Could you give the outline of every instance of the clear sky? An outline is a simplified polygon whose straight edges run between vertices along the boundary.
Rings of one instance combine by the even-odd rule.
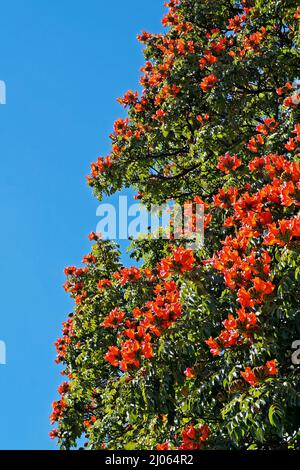
[[[5,81],[7,89],[7,104],[0,106],[0,198],[1,228],[0,235],[1,265],[0,340],[5,341],[7,350],[7,365],[0,365],[0,449],[52,449],[56,445],[48,439],[50,406],[52,401],[57,398],[56,389],[62,379],[54,362],[55,354],[53,343],[60,332],[61,323],[72,308],[72,304],[61,287],[64,281],[63,269],[66,265],[79,263],[90,247],[87,235],[97,224],[96,212],[97,203],[85,181],[90,162],[107,152],[113,121],[123,113],[115,99],[128,89],[137,87],[140,68],[143,62],[141,48],[136,39],[136,34],[144,29],[154,33],[161,30],[160,22],[163,11],[163,0],[115,0],[111,2],[102,0],[11,0],[0,4],[0,25],[0,79]]]

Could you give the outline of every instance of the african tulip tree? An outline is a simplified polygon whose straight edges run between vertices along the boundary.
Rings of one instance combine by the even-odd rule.
[[[140,269],[121,266],[117,245],[91,233],[92,251],[83,259],[84,267],[67,267],[65,288],[75,300],[74,311],[63,325],[63,335],[57,342],[57,362],[63,363],[66,380],[59,388],[60,399],[53,404],[52,422],[58,425],[51,435],[57,437],[61,448],[71,448],[80,436],[85,435],[87,448],[94,449],[262,449],[300,448],[300,422],[299,368],[291,360],[293,341],[300,338],[299,305],[300,220],[299,111],[299,9],[295,0],[219,0],[170,0],[163,22],[167,32],[155,35],[144,32],[137,37],[145,46],[145,61],[140,82],[143,89],[141,93],[129,91],[118,101],[129,111],[126,119],[118,119],[113,126],[111,153],[93,163],[88,182],[99,199],[125,187],[134,187],[145,204],[162,203],[171,199],[180,203],[194,201],[205,206],[205,244],[193,251],[177,240],[141,240],[133,242],[132,257],[142,262]]]

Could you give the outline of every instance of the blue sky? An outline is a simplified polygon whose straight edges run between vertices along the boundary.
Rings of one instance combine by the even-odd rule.
[[[117,0],[110,2],[99,0],[53,0],[49,2],[37,0],[11,0],[1,4],[0,56],[0,79],[5,81],[7,88],[7,105],[0,105],[0,210],[2,220],[0,233],[1,269],[0,340],[5,341],[7,350],[7,365],[0,365],[0,449],[55,449],[55,444],[48,439],[50,406],[56,396],[56,389],[61,380],[59,369],[54,363],[55,353],[53,344],[60,331],[61,323],[72,308],[72,304],[61,287],[64,281],[63,270],[66,265],[80,263],[82,256],[91,249],[86,235],[96,227],[97,219],[95,214],[97,203],[85,181],[90,162],[107,152],[113,121],[123,113],[115,99],[128,89],[137,87],[140,66],[144,63],[140,47],[135,38],[142,29],[154,32],[161,30],[160,20],[163,12],[163,0]]]

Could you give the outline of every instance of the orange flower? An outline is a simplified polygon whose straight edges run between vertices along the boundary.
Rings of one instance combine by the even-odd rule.
[[[264,140],[261,134],[257,134],[257,135],[251,138],[247,146],[247,147],[251,152],[256,153],[258,152],[258,144],[262,146],[263,144],[264,146]]]
[[[155,277],[151,270],[149,268],[145,268],[144,271],[145,276],[149,279],[149,281],[153,282],[155,281]]]
[[[57,438],[59,434],[58,433],[57,429],[55,429],[49,432],[49,436],[52,440],[53,439]]]
[[[102,280],[98,281],[97,286],[99,290],[104,290],[106,286],[107,287],[111,287],[112,286],[112,282],[108,279],[100,279]]]
[[[132,267],[128,268],[122,268],[120,271],[113,274],[113,277],[118,280],[119,285],[124,285],[129,282],[134,283],[132,282],[137,282],[142,276],[139,268],[135,267]]]
[[[166,116],[166,112],[161,109],[160,109],[158,110],[157,110],[155,114],[153,114],[152,118],[153,120],[162,121],[164,120]]]
[[[281,192],[281,196],[282,204],[287,207],[289,207],[294,204],[299,207],[300,203],[300,183],[294,184],[293,181],[290,181],[285,183],[283,187]]]
[[[236,345],[240,335],[239,336],[239,332],[235,330],[222,330],[218,338],[223,345],[226,349]]]
[[[297,147],[295,140],[292,138],[290,138],[288,142],[285,144],[285,148],[289,151],[294,151]]]
[[[264,281],[261,279],[257,277],[256,276],[253,280],[253,284],[254,288],[258,293],[262,293],[265,295],[272,293],[275,287],[270,281]]]
[[[122,358],[120,362],[120,368],[122,371],[126,371],[130,368],[137,368],[140,366],[140,362],[138,358],[138,354],[140,350],[140,345],[138,341],[132,339],[128,339],[123,342],[121,346],[121,351],[120,351]]]
[[[296,19],[300,19],[300,6],[298,6],[297,9],[296,13],[294,15],[295,20]]]
[[[128,124],[129,121],[127,117],[125,120],[121,118],[120,118],[116,120],[114,124],[114,131],[117,136],[121,135],[126,131]]]
[[[201,436],[200,437],[200,441],[205,442],[211,433],[209,426],[206,424],[202,426],[199,431],[200,431]]]
[[[124,109],[125,108],[130,105],[134,105],[137,101],[138,97],[138,92],[133,93],[130,89],[129,91],[127,91],[123,98],[118,98],[117,100],[119,103],[124,105]]]
[[[211,337],[209,339],[204,342],[210,347],[210,351],[212,355],[220,355],[221,353],[220,347],[216,340]]]
[[[263,244],[271,246],[276,244],[284,246],[294,237],[300,237],[300,217],[296,217],[293,219],[284,219],[279,221],[277,226],[275,223],[269,225],[268,228],[269,230],[266,236],[265,236]]]
[[[242,162],[236,155],[230,156],[229,152],[224,155],[226,156],[222,156],[219,158],[219,162],[217,166],[218,169],[227,174],[228,174],[232,171],[235,170],[242,165]]]
[[[148,40],[152,38],[152,34],[146,32],[142,32],[142,34],[137,36],[138,41],[145,44],[146,42],[147,44]]]
[[[192,423],[185,428],[181,431],[183,441],[182,445],[177,449],[182,450],[199,450],[202,446],[202,445],[208,438],[211,433],[210,428],[205,424],[199,429],[195,428]]]
[[[225,209],[231,206],[236,200],[238,194],[238,190],[234,188],[229,188],[225,190],[221,188],[218,193],[218,194],[214,196],[213,201],[215,206]]]
[[[237,328],[237,322],[235,318],[230,314],[227,319],[223,321],[223,324],[226,330],[232,330],[236,328]]]
[[[241,15],[242,16],[237,15],[233,18],[230,18],[228,24],[227,29],[232,30],[235,32],[237,32],[241,30],[242,28],[242,24],[245,20],[246,19],[246,15],[245,14]]]
[[[281,95],[290,91],[293,89],[293,86],[291,82],[287,82],[283,87],[277,89],[276,91],[279,96],[281,96]]]
[[[195,373],[193,368],[188,368],[184,371],[184,375],[189,379],[191,379],[195,378]]]
[[[246,367],[244,371],[240,373],[242,374],[241,375],[244,379],[247,382],[252,386],[254,387],[258,385],[257,377],[250,367]]]
[[[256,153],[258,152],[258,148],[256,144],[256,140],[255,137],[252,137],[249,142],[247,146],[247,147],[251,152]]]
[[[203,92],[207,92],[211,90],[216,84],[219,81],[215,74],[211,74],[203,78],[202,83],[201,81],[200,86],[203,91]]]
[[[100,237],[101,239],[101,235],[100,233],[96,233],[92,231],[88,236],[88,238],[90,241],[94,241],[92,240],[97,241]]]
[[[105,360],[109,362],[115,367],[116,367],[119,365],[120,355],[120,350],[115,346],[110,346],[108,349],[108,351],[105,356]]]
[[[218,58],[216,56],[212,55],[210,51],[206,51],[206,52],[202,58],[200,59],[199,64],[200,69],[202,70],[208,65],[212,65],[217,62],[218,62]]]
[[[149,359],[153,357],[154,355],[152,346],[150,341],[148,340],[141,343],[141,353],[144,357]]]
[[[103,327],[106,328],[118,328],[118,327],[123,320],[125,316],[125,312],[118,310],[120,309],[114,308],[104,320],[102,324]]]
[[[83,257],[83,263],[94,263],[98,260],[97,259],[93,254],[89,254]]]

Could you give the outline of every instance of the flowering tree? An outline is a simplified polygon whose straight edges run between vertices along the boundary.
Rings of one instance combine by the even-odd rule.
[[[57,341],[57,362],[63,364],[66,381],[59,387],[60,399],[53,404],[52,423],[59,423],[50,436],[57,437],[61,448],[67,449],[75,445],[78,438],[85,434],[87,448],[95,449],[297,449],[300,443],[300,412],[299,371],[291,360],[293,341],[300,338],[299,306],[300,220],[298,209],[300,204],[299,125],[299,95],[297,78],[300,10],[295,0],[218,0],[170,0],[163,25],[167,28],[165,34],[154,35],[144,32],[137,37],[145,46],[146,63],[142,70],[142,93],[129,91],[118,101],[128,109],[128,118],[115,121],[111,153],[92,164],[88,183],[98,198],[129,186],[136,188],[138,198],[146,204],[161,203],[172,199],[179,203],[190,201],[203,204],[205,209],[205,246],[191,251],[178,240],[153,240],[146,238],[133,242],[132,257],[142,262],[141,268],[122,267],[117,246],[111,241],[103,241],[93,231],[89,237],[93,244],[91,253],[83,258],[84,267],[67,267],[65,289],[75,300],[74,311],[63,325],[63,335]]]

